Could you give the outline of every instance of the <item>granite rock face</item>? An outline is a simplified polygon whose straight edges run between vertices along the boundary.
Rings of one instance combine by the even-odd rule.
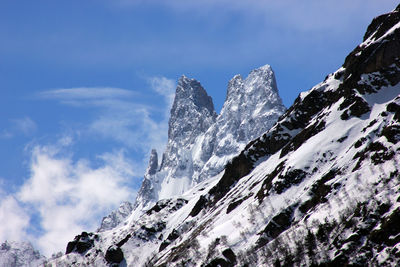
[[[221,172],[226,164],[244,148],[246,144],[268,130],[285,110],[279,95],[273,70],[268,64],[250,72],[247,78],[243,79],[240,75],[236,75],[228,84],[226,99],[220,114],[216,115],[212,100],[198,81],[182,76],[179,80],[169,122],[168,141],[166,150],[163,154],[160,166],[157,170],[157,151],[152,151],[147,171],[134,207],[144,208],[160,199],[172,197],[183,193],[200,182]]]

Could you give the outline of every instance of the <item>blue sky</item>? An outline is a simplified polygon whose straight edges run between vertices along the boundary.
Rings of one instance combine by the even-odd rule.
[[[125,199],[133,200],[145,168],[148,154],[152,146],[161,151],[166,141],[168,113],[176,81],[181,74],[198,79],[212,97],[217,111],[221,109],[225,96],[227,82],[236,74],[247,75],[251,69],[270,63],[275,72],[280,93],[285,105],[290,106],[299,93],[309,89],[342,64],[346,55],[361,41],[366,28],[373,17],[396,8],[397,1],[385,0],[324,1],[220,0],[189,1],[185,0],[143,0],[27,1],[1,0],[0,5],[0,182],[0,241],[7,239],[28,239],[48,255],[54,250],[64,250],[67,241],[82,230],[95,230],[101,218]]]

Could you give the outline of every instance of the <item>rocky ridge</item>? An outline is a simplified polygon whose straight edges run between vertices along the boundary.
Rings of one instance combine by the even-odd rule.
[[[42,265],[46,259],[43,255],[41,255],[39,251],[35,250],[29,242],[24,242],[6,241],[0,245],[0,267],[18,267],[23,266],[30,267],[34,267]]]

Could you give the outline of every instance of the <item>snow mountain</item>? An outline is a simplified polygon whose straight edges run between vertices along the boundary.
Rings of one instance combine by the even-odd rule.
[[[118,209],[112,212],[108,215],[105,217],[103,217],[101,224],[98,230],[99,232],[112,229],[115,227],[131,214],[134,209],[134,205],[128,201],[124,201],[126,202],[121,203]]]
[[[170,130],[171,136],[178,132],[181,147],[176,146],[170,137],[166,152],[171,153],[176,148],[178,152],[174,162],[167,160],[165,152],[159,168],[157,154],[153,150],[147,174],[149,198],[147,203],[157,202],[138,217],[133,211],[119,226],[97,233],[82,233],[68,244],[66,254],[47,262],[48,266],[203,266],[207,267],[228,266],[398,266],[400,259],[400,96],[400,4],[394,11],[375,18],[369,26],[362,42],[346,57],[343,66],[308,91],[300,94],[293,104],[272,127],[251,141],[216,174],[209,167],[211,177],[201,176],[208,163],[231,154],[229,148],[218,154],[218,144],[240,143],[246,133],[234,132],[238,138],[217,137],[220,129],[241,129],[243,114],[245,122],[258,127],[257,117],[263,109],[251,104],[252,112],[234,112],[243,106],[234,104],[242,98],[228,95],[235,91],[240,92],[252,83],[237,77],[231,80],[225,107],[232,118],[224,123],[223,112],[216,116],[197,82],[183,77],[178,85],[179,90],[189,89],[188,96],[197,89],[202,96],[201,105],[189,104],[194,110],[182,109],[182,113],[205,117],[206,121],[196,128],[197,137],[184,130],[191,126],[179,125],[178,131]],[[154,181],[177,183],[169,174],[170,170],[184,178],[187,173],[194,174],[180,188],[183,194],[166,196]],[[214,142],[210,148],[202,141],[208,137]],[[219,120],[221,124],[214,134],[210,133]],[[163,169],[166,164],[183,168]],[[204,164],[198,170],[199,162]]]
[[[46,259],[45,257],[41,255],[39,251],[35,250],[31,244],[27,242],[6,241],[0,245],[0,267],[21,267],[19,266],[34,267],[43,265]]]
[[[212,100],[198,81],[183,76],[179,79],[169,121],[168,140],[166,150],[162,156],[161,165],[158,167],[158,154],[154,149],[151,153],[148,167],[144,176],[144,180],[135,203],[136,209],[142,211],[148,209],[160,199],[165,199],[182,194],[195,185],[221,172],[228,161],[238,154],[248,142],[259,136],[271,127],[282,113],[286,110],[279,96],[274,73],[268,64],[250,72],[247,78],[243,79],[240,75],[236,75],[228,84],[227,95],[221,112],[217,117]]]

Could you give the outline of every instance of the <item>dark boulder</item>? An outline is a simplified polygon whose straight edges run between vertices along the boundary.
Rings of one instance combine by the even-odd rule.
[[[119,263],[123,261],[124,257],[123,253],[120,247],[113,245],[108,248],[105,255],[105,258],[108,263]]]
[[[94,242],[98,240],[99,236],[96,234],[84,232],[83,232],[79,235],[75,236],[74,240],[70,242],[67,244],[66,253],[67,254],[74,252],[81,254],[85,253],[88,250],[94,246]]]

